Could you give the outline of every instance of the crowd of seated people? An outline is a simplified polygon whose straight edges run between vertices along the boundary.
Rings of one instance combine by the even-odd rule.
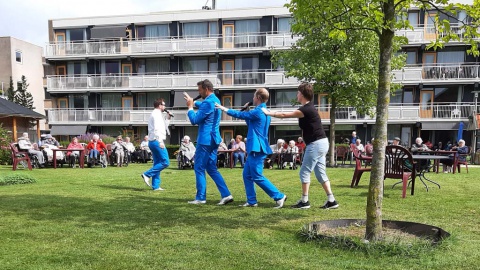
[[[282,139],[278,139],[276,144],[270,145],[270,147],[272,151],[272,155],[268,156],[267,157],[265,161],[265,167],[267,167],[270,169],[272,169],[274,164],[279,164],[281,157],[281,156],[285,151],[285,141]]]
[[[296,160],[299,153],[299,148],[295,145],[295,141],[294,140],[290,140],[286,150],[285,151],[283,155],[282,160],[283,164],[282,165],[283,167],[281,168],[286,168],[288,163],[290,169],[296,169]]]

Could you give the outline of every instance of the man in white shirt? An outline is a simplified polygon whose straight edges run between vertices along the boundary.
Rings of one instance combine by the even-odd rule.
[[[163,99],[158,99],[154,101],[154,109],[152,112],[148,121],[148,145],[153,157],[153,165],[151,169],[140,175],[145,182],[145,183],[155,191],[165,190],[160,187],[161,180],[160,175],[161,171],[169,166],[170,162],[169,163],[168,153],[164,143],[167,133],[169,134],[168,127],[170,115],[168,113],[168,119],[165,119],[163,113],[165,110],[165,103]],[[151,186],[150,184],[150,178],[152,178]]]
[[[45,161],[44,156],[42,151],[40,151],[33,149],[32,144],[29,139],[28,137],[28,133],[26,132],[24,132],[22,137],[19,138],[18,142],[18,146],[20,150],[24,150],[28,151],[29,154],[34,155],[36,156],[39,163],[39,165],[42,169],[44,167]]]

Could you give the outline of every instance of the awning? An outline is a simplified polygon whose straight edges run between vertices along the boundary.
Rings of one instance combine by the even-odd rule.
[[[118,38],[125,38],[126,34],[126,25],[121,25],[123,26],[107,26],[109,27],[103,26],[99,27],[95,27],[91,29],[91,38],[94,39]]]
[[[427,123],[429,122],[423,122],[422,125],[422,130],[458,130],[459,128],[459,122],[433,122]]]
[[[82,125],[68,126],[54,125],[56,126],[52,126],[50,133],[52,135],[72,135],[72,136],[85,134],[87,126],[86,125]]]

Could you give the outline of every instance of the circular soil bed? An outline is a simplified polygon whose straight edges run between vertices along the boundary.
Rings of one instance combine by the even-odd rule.
[[[383,220],[383,233],[385,237],[396,239],[411,239],[415,238],[428,240],[433,244],[437,244],[443,239],[450,236],[449,233],[438,227],[424,224],[402,221]],[[350,237],[363,238],[365,233],[365,225],[366,221],[361,219],[338,219],[336,220],[330,220],[313,222],[305,226],[305,229],[307,233],[327,238],[340,236],[345,237]]]

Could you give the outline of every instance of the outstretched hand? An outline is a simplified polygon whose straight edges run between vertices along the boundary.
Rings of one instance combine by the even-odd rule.
[[[215,103],[215,107],[221,110],[226,112],[228,109],[225,107],[217,103]]]
[[[262,112],[267,115],[270,116],[274,115],[272,113],[272,111],[271,113],[268,109],[264,108],[261,108]]]

